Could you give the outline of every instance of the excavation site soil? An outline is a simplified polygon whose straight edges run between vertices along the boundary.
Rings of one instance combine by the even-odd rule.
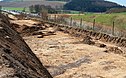
[[[14,19],[9,21],[13,24],[13,29],[14,29],[22,36],[24,40],[28,45],[36,56],[37,56],[44,66],[54,78],[126,78],[126,58],[125,54],[126,50],[125,47],[120,47],[115,44],[107,42],[101,41],[92,37],[88,35],[84,34],[86,36],[82,37],[79,37],[61,30],[56,26],[54,25],[52,26],[51,24],[37,21],[29,20],[22,20]]]

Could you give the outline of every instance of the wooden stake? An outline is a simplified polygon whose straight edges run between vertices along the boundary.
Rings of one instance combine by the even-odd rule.
[[[94,30],[96,20],[94,18],[93,25],[93,32]]]
[[[114,34],[115,22],[113,21],[112,31],[112,35],[114,35]]]

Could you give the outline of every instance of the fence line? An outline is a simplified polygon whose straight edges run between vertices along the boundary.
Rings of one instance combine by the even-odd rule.
[[[95,19],[93,20],[93,24],[91,25],[88,24],[83,21],[84,18],[82,18],[79,20],[74,20],[71,16],[71,18],[66,17],[65,19],[65,17],[61,17],[56,15],[49,17],[48,21],[55,22],[61,24],[70,25],[71,26],[78,27],[82,28],[86,30],[91,30],[99,32],[104,33],[115,36],[121,37],[125,37],[126,39],[126,33],[125,35],[126,32],[119,30],[116,28],[115,27],[115,23],[113,20],[112,24],[113,26],[108,28],[105,26],[98,26],[96,23],[97,20]]]
[[[96,21],[94,18],[93,25],[90,25],[84,22],[83,19],[85,18],[81,18],[80,21],[76,20],[75,21],[72,17],[70,18],[66,17],[68,18],[63,17],[65,16],[59,17],[55,14],[54,16],[49,16],[45,17],[48,19],[44,19],[48,21],[55,22],[61,24],[69,25],[72,26],[82,28],[86,30],[91,30],[99,32],[104,33],[115,36],[122,37],[126,38],[126,31],[120,30],[119,29],[115,27],[115,23],[117,22],[113,21],[112,23],[112,27],[110,28],[106,28],[108,27],[101,25],[103,26],[97,26],[96,23],[97,19]],[[42,17],[43,16],[35,16],[27,14],[25,15],[28,17],[36,17],[44,20]],[[3,11],[4,12],[9,13],[13,15],[15,15],[9,12]]]

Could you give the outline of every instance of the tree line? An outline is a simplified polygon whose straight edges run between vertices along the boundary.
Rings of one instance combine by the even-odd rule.
[[[64,5],[64,9],[67,10],[73,10],[87,12],[105,12],[110,9],[113,8],[124,8],[124,6],[119,5],[119,4],[107,1],[101,0],[73,0]]]
[[[57,11],[50,6],[40,5],[32,5],[28,7],[30,8],[29,9],[31,13],[41,13],[43,11],[47,11],[49,13],[55,13]]]

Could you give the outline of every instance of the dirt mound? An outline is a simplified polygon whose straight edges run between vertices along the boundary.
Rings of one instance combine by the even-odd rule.
[[[122,54],[121,55],[125,53],[120,49],[117,47],[108,47],[108,50],[107,48],[106,52],[118,54]]]
[[[83,40],[83,43],[86,44],[92,45],[96,43],[95,42],[91,40],[93,39],[89,36],[85,36]]]
[[[32,26],[23,25],[15,24],[17,23],[12,23],[11,26],[11,28],[20,34],[22,35],[20,36],[24,36],[37,35],[38,34],[38,30],[42,30],[46,28],[46,27],[40,24],[41,25],[36,24]],[[36,35],[36,33],[37,33],[37,34]],[[40,33],[39,32],[39,34],[40,34]]]
[[[25,24],[21,25],[17,23],[11,23],[11,28],[17,32],[23,37],[29,36],[33,36],[37,35],[38,37],[36,38],[43,38],[44,36],[55,35],[55,32],[59,29],[55,28],[54,29],[54,30],[49,31],[45,29],[49,29],[50,25],[49,25],[45,23],[39,22],[40,23],[37,22],[29,25],[26,24],[25,26]],[[21,21],[22,21],[22,20],[21,19]]]
[[[24,41],[19,35],[19,34],[10,27],[10,22],[9,22],[7,17],[6,17],[1,14],[0,15],[0,43],[1,43],[0,46],[0,78],[52,78],[52,77],[44,67],[37,57],[35,55]]]

